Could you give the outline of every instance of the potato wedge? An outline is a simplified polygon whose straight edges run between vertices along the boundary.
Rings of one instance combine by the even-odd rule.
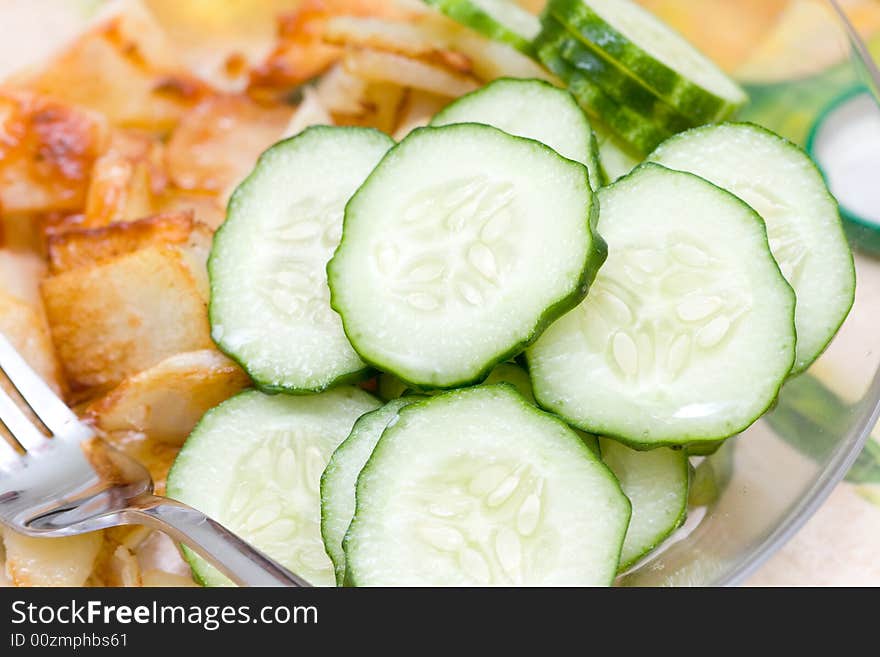
[[[22,81],[27,87],[52,96],[64,102],[89,108],[106,116],[113,125],[143,129],[163,133],[169,131],[187,109],[199,101],[209,90],[205,84],[178,65],[174,46],[150,13],[140,2],[126,1],[114,15],[98,23],[55,57],[37,74]]]
[[[221,225],[225,219],[225,208],[223,203],[215,194],[186,191],[173,188],[167,190],[158,200],[157,212],[161,213],[186,212],[193,212],[195,221],[213,231]]]
[[[250,171],[261,153],[280,138],[293,113],[290,107],[262,107],[246,97],[235,95],[215,95],[206,99],[183,116],[168,145],[166,159],[169,175],[178,189],[216,193],[225,192],[239,183]]]
[[[418,90],[409,89],[402,104],[397,123],[392,134],[395,141],[400,141],[414,129],[428,125],[434,115],[449,103],[449,99],[441,96]]]
[[[84,586],[92,571],[95,561],[104,541],[102,531],[61,538],[36,538],[23,536],[5,528],[2,535],[6,553],[6,571],[15,586],[72,587]]]
[[[113,386],[177,353],[212,348],[203,288],[182,251],[166,246],[153,246],[107,261],[50,276],[42,282],[42,292],[53,340],[67,380],[73,392],[81,399]]]
[[[113,133],[107,150],[95,163],[86,201],[83,225],[89,227],[105,226],[115,222],[129,221],[156,213],[156,197],[163,192],[168,182],[164,169],[162,144],[154,137],[139,132],[118,130]]]
[[[344,50],[323,40],[323,34],[327,21],[336,16],[353,16],[395,19],[405,19],[413,15],[413,11],[407,9],[394,0],[304,0],[296,11],[280,18],[278,43],[265,60],[251,71],[248,93],[257,98],[276,97],[325,72],[342,58]]]
[[[106,136],[106,125],[99,116],[33,93],[0,89],[0,205],[4,214],[45,212],[80,208],[84,204],[92,166],[104,147]]]
[[[324,42],[334,45],[375,49],[452,68],[460,72],[467,73],[471,71],[469,58],[451,48],[448,39],[440,31],[431,29],[429,25],[421,21],[411,22],[394,21],[370,17],[341,16],[328,19],[323,31]]]
[[[283,133],[283,138],[291,137],[295,135],[309,127],[316,125],[334,125],[333,119],[328,111],[323,105],[317,92],[311,88],[307,88],[304,92],[303,99],[297,108]]]
[[[130,253],[151,245],[163,244],[176,245],[186,245],[195,227],[193,213],[189,211],[160,214],[125,223],[117,223],[98,228],[86,228],[50,236],[47,245],[50,273],[57,274]]]
[[[60,370],[45,318],[42,314],[42,310],[0,291],[0,331],[11,343],[35,372],[43,378],[57,392],[61,393],[61,383]],[[1,383],[6,384],[5,378]]]
[[[399,55],[372,49],[353,49],[347,51],[343,62],[346,69],[352,74],[374,82],[388,82],[403,87],[409,87],[452,98],[474,91],[480,84],[472,76],[456,72],[444,67]]]
[[[307,88],[303,93],[316,96],[322,107],[332,114],[344,114],[355,115],[360,113],[364,110],[363,101],[369,82],[352,74],[341,65],[337,64],[330,69],[314,84],[313,88]]]
[[[85,412],[100,430],[108,433],[139,432],[152,439],[180,446],[205,412],[238,392],[249,384],[249,379],[237,365],[214,349],[173,355],[151,368],[130,377],[106,395],[90,403]]]
[[[36,310],[42,308],[42,300],[40,292],[40,284],[47,272],[47,266],[42,257],[32,253],[0,249],[0,292],[24,302]]]
[[[387,133],[391,133],[396,125],[405,96],[406,90],[394,83],[382,82],[374,82],[366,85],[359,103],[359,110],[353,113],[333,113],[335,125],[370,127]]]

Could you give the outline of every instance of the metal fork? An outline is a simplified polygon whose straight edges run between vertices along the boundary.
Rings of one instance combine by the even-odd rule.
[[[0,523],[22,534],[39,537],[69,536],[120,525],[139,524],[161,530],[192,549],[237,584],[245,586],[310,586],[306,582],[202,513],[177,501],[154,495],[152,479],[147,469],[97,436],[91,427],[81,421],[28,365],[0,332],[0,369],[46,430],[42,430],[4,390],[0,387],[0,421],[12,438],[11,442],[0,439]]]

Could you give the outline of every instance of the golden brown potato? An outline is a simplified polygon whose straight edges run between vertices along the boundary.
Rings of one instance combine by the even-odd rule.
[[[470,73],[483,81],[490,81],[500,77],[513,77],[542,79],[561,86],[561,82],[532,59],[509,45],[489,39],[478,33],[463,26],[435,11],[420,18],[420,29],[433,35],[433,38],[446,44],[449,51],[457,53],[467,61]]]
[[[40,283],[47,273],[47,267],[45,261],[38,255],[31,253],[0,249],[0,292],[4,293],[28,304],[33,308],[38,309],[42,307],[42,301],[40,293]]]
[[[402,87],[409,87],[448,97],[457,97],[475,90],[479,85],[478,81],[472,76],[441,66],[383,51],[371,49],[353,49],[347,51],[343,63],[349,73],[370,81],[392,83]]]
[[[167,184],[161,143],[150,135],[138,132],[117,130],[112,135],[108,148],[95,163],[86,201],[83,225],[89,227],[105,226],[114,222],[130,221],[155,213],[157,204],[156,197],[163,193]]]
[[[113,125],[162,132],[170,130],[185,111],[201,99],[208,91],[207,86],[178,65],[174,47],[150,13],[138,2],[126,2],[119,13],[99,23],[51,60],[43,70],[19,83],[68,103],[90,108],[106,116]]]
[[[84,228],[50,236],[48,240],[48,257],[51,274],[56,274],[130,253],[149,246],[162,244],[177,245],[186,245],[195,227],[192,211],[160,214],[125,223],[117,223],[98,228]]]
[[[334,125],[333,119],[326,107],[323,104],[317,92],[314,89],[308,88],[304,91],[303,99],[294,113],[283,134],[284,139],[295,135],[309,127],[319,125]]]
[[[119,384],[128,377],[146,369],[177,353],[212,348],[203,287],[182,251],[166,246],[152,246],[111,260],[48,277],[43,282],[42,291],[53,340],[68,383],[79,398]]]
[[[396,125],[405,96],[405,89],[397,84],[385,82],[376,82],[367,84],[359,101],[358,111],[351,113],[334,113],[333,117],[335,125],[371,127],[390,134]]]
[[[33,93],[0,89],[0,206],[5,214],[45,212],[55,210],[77,209],[84,203],[92,166],[105,145],[106,126],[100,117]]]
[[[402,104],[397,123],[391,136],[397,141],[402,140],[414,129],[428,125],[433,116],[449,103],[449,99],[422,91],[409,89]]]
[[[225,207],[222,201],[214,194],[184,191],[172,188],[167,190],[165,194],[159,198],[157,211],[162,213],[177,212],[193,212],[195,221],[213,231],[217,229],[225,219]]]
[[[166,161],[169,174],[176,187],[183,190],[224,193],[243,179],[250,171],[261,153],[280,138],[293,113],[290,107],[262,107],[246,97],[234,95],[216,95],[206,99],[186,114],[173,134],[167,148]]]
[[[82,586],[90,576],[96,559],[103,543],[103,534],[99,532],[60,538],[36,538],[23,536],[7,529],[3,531],[3,540],[6,552],[6,571],[15,586],[74,587]]]
[[[21,300],[0,291],[0,331],[17,350],[34,371],[44,379],[57,393],[61,391],[61,379],[58,363],[45,319],[40,308],[36,308]]]
[[[275,97],[323,73],[342,58],[343,48],[324,42],[323,33],[327,21],[335,16],[354,16],[399,19],[405,19],[413,13],[394,0],[304,0],[296,11],[279,19],[278,43],[263,63],[252,69],[248,93],[257,98]]]
[[[370,17],[339,16],[329,19],[323,30],[324,41],[332,45],[367,48],[389,52],[451,68],[468,74],[471,70],[470,61],[468,57],[451,49],[449,40],[440,32],[431,28],[431,23],[424,21],[403,22]]]
[[[152,439],[178,445],[182,443],[205,412],[238,392],[249,384],[249,379],[237,365],[214,349],[173,355],[151,368],[130,377],[106,395],[91,403],[86,410],[86,416],[92,419],[96,427],[107,433],[138,432]]]

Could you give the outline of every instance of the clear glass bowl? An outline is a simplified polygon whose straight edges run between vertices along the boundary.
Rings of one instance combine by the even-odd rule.
[[[858,288],[854,309],[832,345],[808,373],[787,383],[773,412],[697,466],[699,499],[694,500],[686,526],[656,555],[619,579],[624,586],[741,584],[805,523],[852,467],[877,420],[880,395],[880,336],[874,315],[880,307],[880,261],[860,252],[858,236],[852,238],[856,253]],[[860,84],[876,95],[880,77],[855,29],[832,0],[771,0],[642,0],[644,4],[678,27],[700,46],[719,49],[715,57],[738,76],[750,93],[751,103],[740,117],[766,126],[804,145],[815,122],[834,102]]]

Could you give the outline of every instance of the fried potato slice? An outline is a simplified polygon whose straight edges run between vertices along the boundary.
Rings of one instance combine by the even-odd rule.
[[[106,116],[113,125],[162,132],[170,130],[184,112],[209,92],[207,85],[178,65],[174,46],[150,13],[140,2],[123,2],[114,15],[98,23],[48,62],[41,71],[19,82],[27,87],[52,96],[64,102],[89,108]]]
[[[156,210],[156,197],[163,192],[167,184],[164,168],[162,144],[150,134],[118,130],[113,133],[107,150],[95,163],[86,201],[83,226],[92,227],[105,226],[111,223],[127,221],[153,214]]]
[[[73,230],[60,234],[50,236],[48,240],[48,259],[51,274],[56,274],[127,254],[148,246],[162,244],[186,245],[195,227],[192,211],[160,214],[125,223],[117,223],[102,227]]]
[[[0,249],[0,293],[4,293],[26,303],[33,308],[41,308],[42,302],[40,291],[40,283],[47,273],[47,267],[43,258],[33,253]]]
[[[61,392],[61,380],[59,366],[46,322],[41,309],[33,306],[4,292],[0,292],[0,331],[10,342],[34,371],[46,381],[57,392]],[[4,387],[7,382],[3,380]]]
[[[166,161],[169,174],[176,187],[183,190],[221,193],[238,184],[250,171],[261,153],[280,138],[294,111],[288,107],[263,107],[245,96],[223,94],[209,97],[185,114],[171,138],[167,148]]]
[[[225,221],[225,208],[223,203],[215,194],[186,191],[170,187],[158,200],[158,213],[183,212],[192,212],[196,222],[206,227],[211,231],[215,230]]]
[[[329,19],[324,27],[323,36],[324,41],[334,45],[375,49],[397,54],[451,68],[460,72],[468,73],[471,69],[470,59],[463,54],[452,49],[448,38],[438,30],[431,28],[430,24],[417,20],[408,22],[394,21],[371,17],[340,16]]]
[[[205,412],[238,392],[249,384],[249,379],[237,365],[214,349],[193,352],[177,354],[142,372],[130,377],[106,395],[89,404],[85,413],[99,429],[107,433],[138,432],[152,439],[180,446]]]
[[[5,528],[2,535],[6,553],[6,571],[14,586],[79,587],[85,584],[91,573],[97,556],[103,544],[103,532],[95,532],[74,536],[55,538],[38,538],[23,536]]]
[[[317,125],[334,125],[333,119],[329,112],[322,103],[318,94],[314,89],[305,88],[302,100],[284,131],[283,136],[285,138],[293,136],[309,127]]]
[[[459,54],[468,60],[471,72],[482,81],[486,82],[502,77],[529,78],[543,79],[559,86],[564,86],[559,80],[535,61],[509,45],[489,39],[478,33],[432,10],[432,12],[420,18],[420,29],[435,40],[446,44],[446,48]]]
[[[409,89],[402,104],[397,123],[392,135],[396,141],[402,140],[414,129],[428,125],[433,116],[449,103],[449,99],[426,92],[417,90]]]
[[[104,147],[106,136],[106,125],[99,116],[30,92],[0,89],[0,206],[5,214],[42,212],[77,209],[84,203],[92,166]]]
[[[285,92],[323,73],[343,57],[343,48],[325,42],[322,38],[327,21],[336,16],[353,16],[396,19],[405,19],[413,15],[412,11],[405,8],[394,0],[304,0],[296,11],[279,19],[278,43],[265,60],[250,72],[249,93],[255,97],[273,97]]]
[[[211,348],[204,284],[193,270],[191,262],[181,250],[168,246],[152,246],[113,259],[50,276],[43,281],[42,292],[53,340],[67,380],[77,398],[83,398],[113,386],[177,353]]]
[[[370,81],[392,83],[402,87],[409,87],[452,98],[474,91],[479,85],[478,81],[469,75],[455,72],[447,68],[392,53],[371,49],[353,49],[346,52],[344,63],[346,70],[352,74]]]
[[[385,82],[374,82],[366,85],[362,96],[359,100],[358,110],[351,113],[334,113],[333,117],[335,125],[370,127],[390,134],[396,126],[402,105],[405,98],[406,90],[396,84]]]

